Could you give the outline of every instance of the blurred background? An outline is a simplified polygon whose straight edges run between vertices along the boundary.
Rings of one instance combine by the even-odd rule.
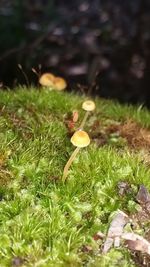
[[[139,103],[143,103],[150,107],[150,0],[144,0],[67,0],[0,0],[0,86],[5,88],[8,86],[12,88],[18,84],[38,84],[38,78],[32,69],[36,70],[39,74],[45,72],[50,72],[63,77],[69,82],[68,90],[88,91],[92,94],[107,98],[115,98],[122,102]],[[25,78],[18,64],[21,65],[28,78]]]

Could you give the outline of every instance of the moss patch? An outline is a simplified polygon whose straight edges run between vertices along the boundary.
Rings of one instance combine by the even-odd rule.
[[[105,129],[113,124],[121,125],[129,118],[144,127],[150,128],[150,115],[149,111],[140,107],[124,106],[114,102],[96,99],[97,110],[90,115],[85,128],[89,133],[92,140],[90,146],[81,150],[69,171],[67,183],[63,184],[61,180],[64,166],[74,148],[71,144],[67,125],[64,119],[76,109],[79,114],[79,120],[75,124],[75,129],[77,129],[84,115],[81,105],[85,97],[61,92],[22,88],[18,88],[14,91],[1,92],[0,103],[1,110],[0,123],[0,163],[1,167],[0,176],[0,258],[1,266],[22,266],[26,267],[33,266],[101,266],[137,266],[127,249],[121,248],[117,250],[113,249],[106,255],[101,255],[99,247],[103,242],[98,243],[93,237],[98,231],[106,233],[110,215],[118,209],[125,211],[130,216],[137,212],[136,194],[141,183],[150,191],[150,169],[141,156],[143,146],[138,146],[138,150],[130,150],[126,144],[116,136],[107,136]],[[130,188],[123,195],[119,194],[118,185],[120,181],[127,183]],[[146,236],[149,225],[147,221],[140,229],[143,236]],[[107,142],[97,145],[99,130]],[[82,248],[88,245],[91,249],[86,251]],[[120,135],[124,139],[128,140],[127,136]],[[97,142],[94,137],[97,133]],[[143,129],[144,133],[148,131]]]

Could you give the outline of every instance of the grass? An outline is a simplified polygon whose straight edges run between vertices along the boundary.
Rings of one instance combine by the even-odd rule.
[[[77,108],[79,112],[80,122],[83,117],[84,113],[81,109],[81,105],[85,97],[73,94],[23,88],[19,88],[14,91],[1,91],[0,104],[1,113],[0,118],[0,207],[0,266],[46,267],[55,266],[87,266],[91,267],[102,266],[136,266],[128,250],[124,248],[113,249],[106,255],[101,255],[99,247],[102,241],[94,241],[93,236],[99,231],[106,233],[108,228],[109,218],[119,208],[130,215],[137,210],[135,198],[140,184],[145,185],[150,191],[150,168],[142,160],[140,151],[131,150],[126,144],[118,145],[118,139],[114,142],[100,146],[92,139],[90,146],[81,150],[70,169],[66,184],[61,182],[62,175],[64,166],[74,148],[70,143],[68,130],[65,124],[65,116]],[[91,133],[91,126],[94,120],[98,120],[104,123],[119,122],[132,118],[143,126],[150,127],[150,113],[145,109],[141,107],[124,106],[113,102],[100,99],[96,99],[97,108],[95,113],[90,117],[86,125],[86,130]],[[129,182],[131,189],[122,199],[118,193],[117,185],[120,180]],[[85,247],[90,247],[90,251],[85,251]]]

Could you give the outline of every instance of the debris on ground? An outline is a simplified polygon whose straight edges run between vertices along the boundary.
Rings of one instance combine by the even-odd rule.
[[[121,237],[123,239],[127,241],[125,243],[129,249],[143,252],[144,253],[148,253],[146,254],[150,255],[150,242],[149,242],[144,238],[141,236],[134,233],[123,233]]]
[[[150,195],[148,191],[145,187],[144,185],[140,185],[139,190],[136,197],[136,201],[138,202],[140,208],[139,209],[136,213],[132,214],[131,217],[132,220],[143,228],[143,226],[146,222],[146,224],[150,222]]]
[[[117,184],[118,190],[118,192],[120,196],[123,196],[131,190],[129,183],[125,181],[121,181]]]
[[[105,124],[107,120],[99,122],[98,119],[94,121],[90,131],[91,131],[91,136],[93,140],[97,145],[97,146],[101,146],[106,144],[110,144],[112,145],[114,144],[120,147],[127,145],[131,148],[134,149],[144,151],[142,157],[144,162],[146,162],[146,160],[149,165],[150,159],[149,151],[150,147],[150,130],[141,126],[141,125],[132,119],[128,119],[123,122],[119,122],[115,121],[111,123],[107,124]],[[147,153],[148,151],[148,155],[144,155]]]
[[[105,237],[105,235],[101,232],[100,231],[96,233],[93,237],[93,238],[95,241],[99,240],[103,240]]]
[[[107,253],[114,243],[115,248],[120,246],[120,239],[122,235],[123,231],[123,230],[125,226],[129,221],[129,217],[124,212],[120,211],[119,211],[114,218],[111,223],[108,231],[106,240],[105,240],[102,252],[105,253]]]
[[[132,147],[132,148],[141,149],[139,148],[145,149],[143,148],[149,149],[150,147],[150,131],[147,129],[143,128],[136,122],[132,120],[128,120],[120,124],[117,124],[111,125],[107,128],[107,132],[109,133],[113,133],[117,132],[121,137],[126,138],[128,145]]]
[[[143,205],[148,209],[150,209],[150,195],[148,191],[145,187],[144,185],[140,185],[140,187],[138,193],[136,197],[136,201],[137,200],[139,204]]]
[[[150,242],[141,236],[132,232],[124,232],[124,228],[126,224],[130,222],[130,217],[129,219],[128,215],[121,211],[118,211],[118,212],[112,221],[109,228],[106,239],[104,243],[103,249],[102,251],[103,253],[107,253],[111,248],[114,244],[114,247],[119,247],[120,245],[121,239],[124,240],[125,240],[125,245],[130,249],[136,251],[140,251],[143,253],[148,253],[146,254],[150,255]]]

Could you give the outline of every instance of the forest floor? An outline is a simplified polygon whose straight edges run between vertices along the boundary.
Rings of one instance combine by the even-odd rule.
[[[150,216],[149,209],[150,199],[148,191],[150,191],[150,112],[141,106],[129,106],[98,98],[95,99],[96,110],[91,113],[86,123],[85,128],[91,138],[91,142],[89,146],[80,150],[69,171],[66,183],[62,182],[63,169],[74,148],[70,141],[70,137],[79,126],[84,114],[82,103],[87,97],[79,94],[44,90],[32,88],[18,88],[13,91],[0,91],[0,98],[0,267],[21,266],[25,267],[36,266],[44,267],[49,266],[91,266],[131,266],[149,266],[149,257],[145,250],[132,248],[122,241],[117,248],[112,246],[105,254],[103,248],[112,219],[117,212],[121,211],[129,218],[125,231],[137,234],[150,241]],[[72,114],[76,110],[80,118],[75,124],[72,120]]]

